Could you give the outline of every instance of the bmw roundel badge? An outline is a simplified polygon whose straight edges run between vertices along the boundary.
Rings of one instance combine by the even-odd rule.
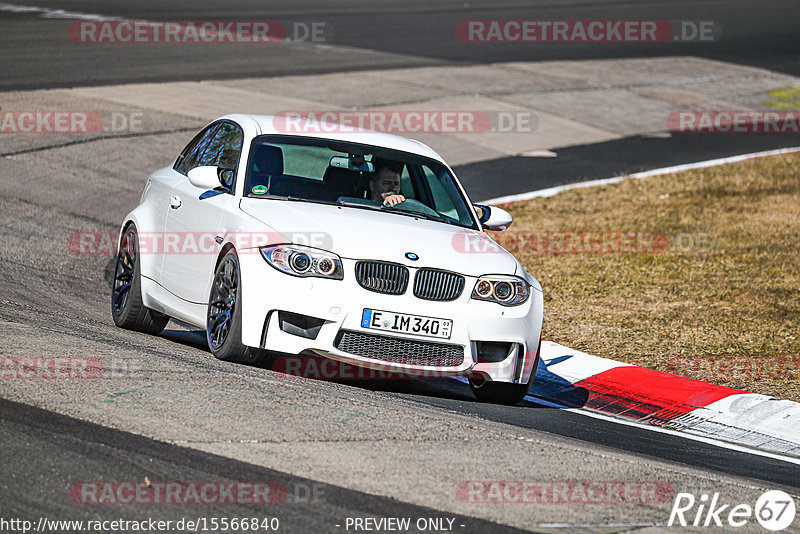
[[[412,261],[415,261],[419,259],[419,256],[416,254],[412,252],[407,252],[405,255],[406,258]]]

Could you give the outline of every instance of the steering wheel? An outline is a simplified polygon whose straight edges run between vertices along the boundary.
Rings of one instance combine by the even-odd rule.
[[[413,199],[407,199],[393,206],[385,206],[385,209],[397,209],[408,212],[416,212],[429,215],[436,217],[443,217],[438,213],[429,207],[421,202]]]

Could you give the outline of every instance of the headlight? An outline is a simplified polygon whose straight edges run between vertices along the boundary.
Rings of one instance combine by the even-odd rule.
[[[475,285],[472,294],[472,299],[495,302],[505,306],[515,306],[523,303],[528,299],[529,293],[529,286],[524,280],[515,276],[491,275],[487,275],[479,278]]]
[[[260,247],[260,252],[267,262],[276,269],[288,274],[301,277],[317,277],[342,280],[343,276],[342,262],[338,255],[328,252],[297,245],[279,245],[275,246]]]

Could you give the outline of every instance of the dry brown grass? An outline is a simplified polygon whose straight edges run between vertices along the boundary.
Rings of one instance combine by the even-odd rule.
[[[542,283],[545,303],[544,337],[592,354],[757,392],[800,401],[800,155],[785,155],[640,180],[629,180],[609,186],[570,190],[551,197],[508,205],[515,221],[507,236],[495,236],[509,244],[523,232],[630,231],[666,233],[670,240],[666,250],[647,253],[552,253],[537,251],[523,245],[513,252]]]

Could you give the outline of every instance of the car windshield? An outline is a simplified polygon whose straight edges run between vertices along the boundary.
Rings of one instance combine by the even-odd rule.
[[[253,142],[247,168],[244,195],[251,198],[266,198],[336,204],[355,208],[379,210],[428,219],[470,228],[478,228],[467,202],[446,166],[435,160],[409,153],[362,144],[325,139],[273,135],[256,137]]]

